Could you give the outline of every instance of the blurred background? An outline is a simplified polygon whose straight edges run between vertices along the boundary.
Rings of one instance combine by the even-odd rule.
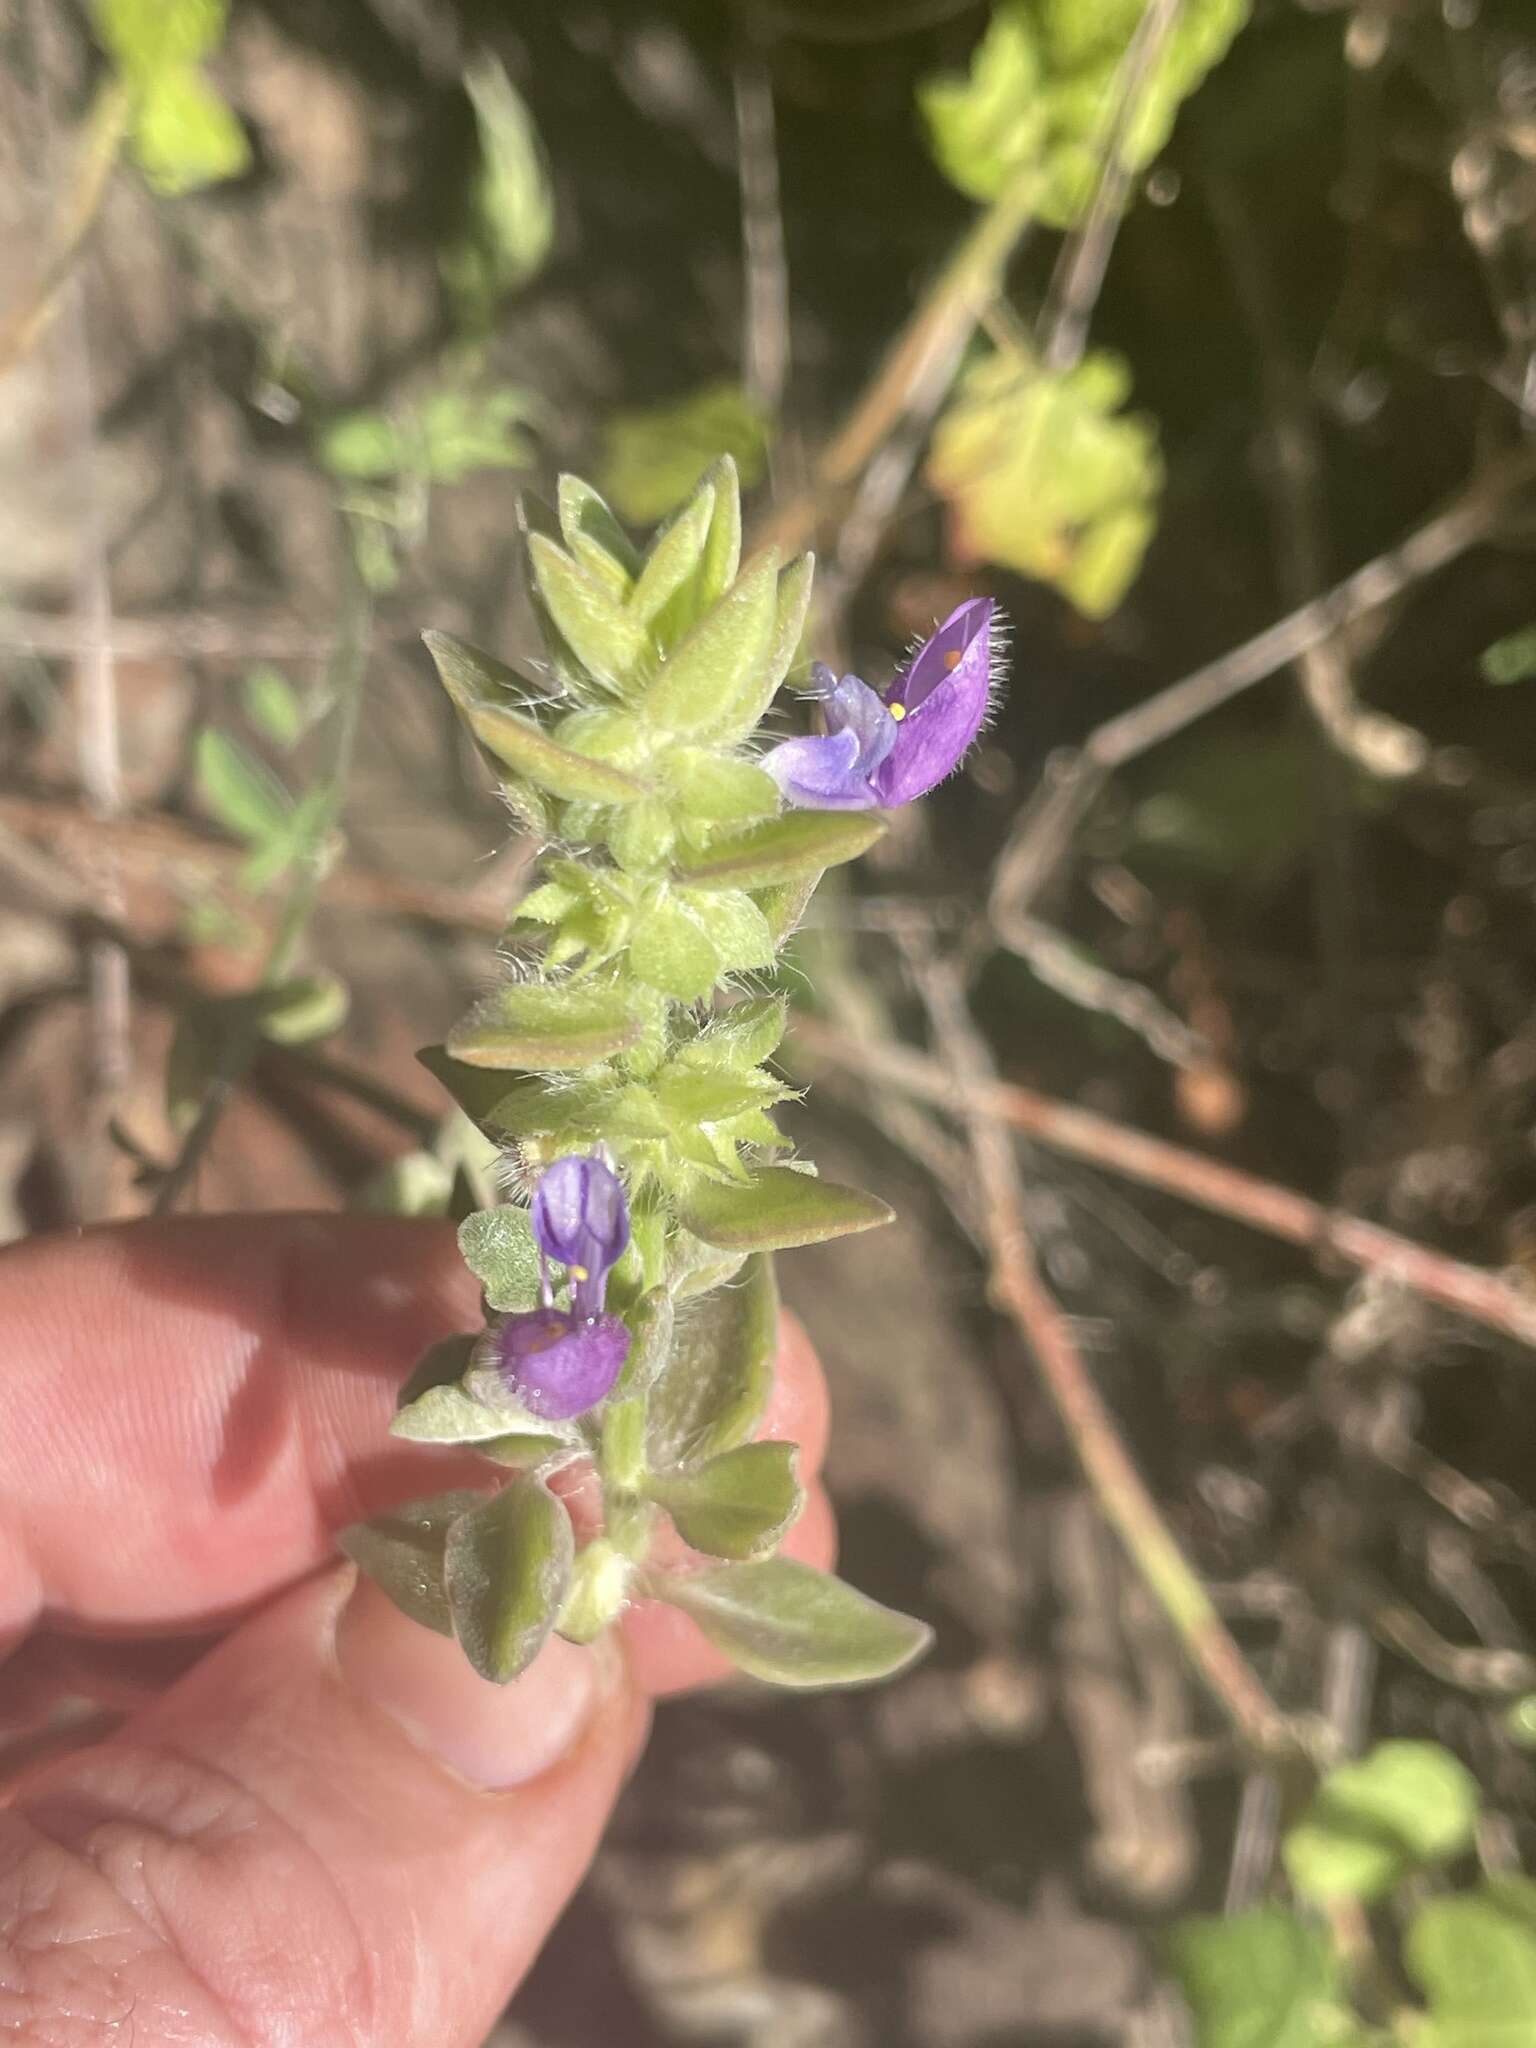
[[[910,640],[970,593],[996,593],[1012,621],[1008,686],[968,767],[818,901],[790,962],[795,1130],[827,1170],[881,1190],[901,1211],[892,1230],[784,1258],[780,1277],[829,1363],[846,1575],[938,1625],[934,1658],[884,1692],[786,1702],[746,1688],[668,1708],[593,1879],[496,2038],[514,2048],[866,2048],[1343,2041],[1339,2028],[1244,2034],[1184,1950],[1194,2021],[1165,1974],[1169,1923],[1282,1898],[1295,1781],[1254,1764],[1252,1698],[1203,1681],[1106,1519],[1122,1451],[1210,1593],[1261,1701],[1327,1756],[1390,1738],[1443,1745],[1477,1781],[1457,1882],[1529,1862],[1536,1725],[1536,574],[1536,36],[1526,0],[521,0],[9,0],[0,44],[0,1238],[173,1207],[446,1207],[472,1143],[414,1057],[493,976],[496,940],[534,859],[463,745],[417,636],[438,626],[527,665],[537,643],[519,571],[518,501],[577,469],[638,529],[664,518],[723,449],[748,483],[749,538],[817,548],[819,609],[808,650],[883,683]],[[1364,2008],[1360,2043],[1427,1994],[1449,2045],[1536,2039],[1534,1930],[1520,2033],[1457,2033],[1422,1970]]]

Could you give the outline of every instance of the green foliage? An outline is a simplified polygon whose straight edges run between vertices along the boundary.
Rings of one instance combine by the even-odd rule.
[[[932,1636],[923,1624],[874,1602],[840,1580],[788,1560],[775,1559],[679,1574],[654,1575],[651,1590],[689,1615],[708,1639],[747,1674],[787,1688],[812,1689],[868,1683],[894,1675],[924,1652]]]
[[[1379,1744],[1364,1760],[1332,1770],[1323,1780],[1305,1816],[1284,1838],[1284,1864],[1298,1895],[1323,1904],[1342,1899],[1375,1900],[1387,1894],[1411,1869],[1458,1856],[1470,1846],[1479,1806],[1477,1783],[1455,1757],[1433,1743],[1394,1741]]]
[[[287,751],[297,744],[312,722],[313,712],[281,671],[267,663],[246,671],[241,683],[241,701],[245,716],[257,732],[274,747]]]
[[[242,174],[250,166],[250,148],[239,120],[200,69],[218,50],[226,27],[227,0],[90,0],[97,35],[128,95],[128,144],[149,185],[166,196],[178,196]]]
[[[348,1526],[336,1538],[342,1551],[411,1618],[443,1635],[453,1634],[453,1620],[444,1583],[444,1554],[448,1533],[456,1521],[479,1505],[485,1497],[471,1490],[457,1490],[407,1504],[369,1521]]]
[[[1051,584],[1087,616],[1100,617],[1113,610],[1134,578],[1155,527],[1155,505],[1164,479],[1155,428],[1145,418],[1122,411],[1131,384],[1125,364],[1107,352],[1093,352],[1068,371],[1046,371],[1020,350],[986,356],[967,372],[936,428],[928,462],[929,479],[948,503],[953,553],[963,562],[993,561]]]
[[[1279,1907],[1263,1907],[1225,1919],[1189,1919],[1174,1927],[1167,1943],[1170,1962],[1195,2019],[1195,2048],[1345,2048],[1362,2039],[1342,1999],[1341,1975],[1325,1933]]]
[[[494,1683],[507,1683],[528,1667],[552,1629],[567,1595],[574,1558],[574,1537],[568,1513],[536,1476],[523,1474],[448,1526],[443,1553],[443,1581],[454,1629],[475,1671]]]
[[[480,470],[528,467],[533,447],[522,430],[536,415],[537,401],[524,387],[500,385],[482,389],[448,383],[426,393],[418,403],[403,403],[390,411],[362,410],[337,415],[320,430],[315,450],[322,467],[342,481],[383,484],[405,479],[451,485]]]
[[[1144,0],[1007,0],[996,8],[965,75],[932,78],[919,89],[919,102],[934,155],[947,176],[969,197],[989,202],[1014,180],[1027,181],[1039,220],[1062,229],[1080,225],[1097,189],[1108,144],[1115,135],[1121,162],[1132,171],[1143,169],[1167,143],[1179,106],[1224,54],[1248,16],[1248,0],[1190,0],[1178,9],[1153,66],[1138,80],[1129,117],[1117,131],[1123,66],[1146,9]]]
[[[1536,1885],[1525,1879],[1503,1877],[1469,1895],[1433,1899],[1418,1912],[1406,1939],[1405,1958],[1408,1971],[1426,1996],[1429,2018],[1412,2029],[1412,2048],[1529,2048],[1536,2039]]]
[[[829,1578],[772,1556],[803,1506],[794,1445],[751,1442],[770,1390],[780,1326],[770,1251],[874,1227],[891,1215],[878,1199],[772,1162],[788,1147],[770,1112],[793,1092],[767,1067],[786,1026],[781,997],[721,998],[733,977],[774,968],[788,896],[801,904],[821,872],[872,845],[883,821],[867,815],[780,813],[778,788],[747,751],[758,723],[796,658],[810,594],[809,558],[781,567],[770,553],[742,565],[738,470],[728,455],[699,465],[697,488],[645,551],[634,547],[598,493],[571,477],[557,486],[558,536],[524,519],[528,566],[553,686],[535,692],[497,660],[442,632],[426,638],[447,693],[519,815],[536,821],[550,848],[508,934],[526,956],[515,979],[481,999],[423,1059],[482,1132],[513,1150],[526,1180],[565,1155],[602,1147],[626,1183],[632,1240],[606,1281],[605,1310],[628,1323],[629,1350],[610,1394],[572,1425],[544,1425],[508,1396],[493,1335],[435,1351],[394,1421],[397,1436],[472,1450],[519,1476],[448,1529],[439,1573],[454,1627],[477,1670],[502,1680],[522,1669],[550,1628],[585,1642],[614,1620],[635,1589],[676,1602],[746,1670],[795,1686],[859,1682],[896,1671],[924,1648],[926,1631]],[[493,1202],[462,1223],[459,1244],[492,1319],[527,1312],[548,1297],[527,1207]],[[539,1476],[574,1457],[591,1458],[602,1481],[603,1526],[578,1554],[569,1518]],[[725,1562],[695,1573],[651,1578],[646,1559],[666,1516],[687,1545]]]
[[[1485,649],[1480,658],[1479,667],[1484,680],[1491,684],[1500,686],[1529,680],[1536,676],[1536,623],[1502,638]]]
[[[769,1555],[801,1512],[804,1497],[796,1473],[797,1449],[793,1444],[762,1442],[745,1444],[709,1460],[693,1470],[659,1475],[650,1482],[649,1495],[667,1509],[680,1536],[693,1548],[721,1559],[746,1560]]]
[[[618,413],[608,423],[602,468],[604,492],[623,516],[637,524],[651,524],[672,514],[721,454],[731,457],[740,476],[749,487],[758,481],[766,463],[768,424],[737,384],[716,382],[670,404]],[[719,580],[721,589],[729,579],[729,572]]]
[[[545,264],[553,243],[555,227],[554,205],[543,150],[529,109],[495,56],[484,56],[465,72],[464,85],[474,111],[480,159],[472,190],[464,237],[441,259],[444,277],[466,327],[487,326],[499,300],[528,283]]]

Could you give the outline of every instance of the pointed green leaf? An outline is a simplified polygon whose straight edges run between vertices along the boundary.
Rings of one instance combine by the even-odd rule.
[[[680,901],[705,929],[716,952],[716,979],[726,974],[770,967],[775,959],[775,943],[766,919],[750,895],[740,890],[717,889],[707,892],[688,889],[674,892],[674,900]]]
[[[1167,1939],[1170,1962],[1193,2014],[1199,2048],[1321,2048],[1324,2042],[1350,2048],[1351,2032],[1337,1965],[1324,1932],[1279,1906],[1264,1906],[1229,1918],[1189,1919],[1176,1924]]]
[[[1363,1760],[1336,1768],[1325,1776],[1304,1816],[1284,1837],[1283,1856],[1290,1882],[1301,1896],[1323,1904],[1342,1899],[1369,1901],[1385,1896],[1413,1868],[1459,1855],[1471,1844],[1480,1803],[1477,1782],[1459,1760],[1437,1744],[1404,1740],[1379,1743]]]
[[[886,831],[885,820],[873,810],[851,812],[794,810],[744,830],[717,838],[705,854],[679,857],[675,864],[678,878],[694,889],[756,889],[778,884],[849,861],[866,851]]]
[[[757,898],[776,945],[781,946],[798,930],[810,901],[825,871],[812,867],[792,880],[776,884],[757,892]]]
[[[715,496],[713,486],[702,482],[689,501],[658,535],[649,552],[630,599],[630,610],[649,626],[685,582],[697,574],[711,524]]]
[[[473,191],[467,244],[444,260],[445,273],[464,298],[471,316],[486,317],[497,298],[525,284],[544,265],[554,238],[554,206],[540,138],[528,107],[496,57],[485,54],[465,69],[464,84],[474,109],[480,160]]]
[[[618,988],[564,982],[551,984],[515,984],[486,999],[453,1029],[444,1049],[453,1060],[479,1067],[538,1072],[578,1069],[596,1064],[638,1043],[645,1034],[646,1018]]]
[[[775,601],[775,614],[764,660],[749,689],[745,689],[733,704],[728,715],[714,730],[719,737],[729,740],[744,738],[756,729],[786,677],[798,651],[811,596],[814,574],[814,557],[807,553],[790,563],[779,578]]]
[[[530,1432],[546,1445],[545,1456],[567,1449],[570,1439],[551,1431],[534,1417],[527,1417],[527,1432],[517,1430],[517,1404],[509,1401],[505,1408],[486,1406],[457,1385],[440,1385],[429,1388],[398,1410],[390,1425],[391,1434],[408,1441],[441,1444],[475,1444],[494,1454],[497,1441],[516,1435],[520,1440]]]
[[[284,836],[291,821],[292,802],[282,784],[268,769],[217,728],[205,727],[197,735],[194,759],[194,777],[199,797],[212,815],[229,833],[255,847]]]
[[[700,564],[697,583],[697,605],[700,616],[712,607],[732,585],[739,571],[742,536],[740,481],[735,460],[726,452],[705,473],[704,480],[714,491],[713,513]]]
[[[464,714],[483,705],[515,708],[529,698],[532,687],[508,665],[450,633],[429,628],[421,637],[433,660],[442,685],[457,708]]]
[[[550,1632],[565,1598],[574,1559],[574,1538],[568,1511],[537,1478],[520,1475],[500,1492],[450,1525],[444,1550],[443,1575],[455,1633],[477,1673],[495,1683],[507,1683],[528,1667]]]
[[[734,1278],[741,1268],[747,1255],[743,1253],[723,1253],[705,1244],[687,1231],[680,1229],[674,1232],[669,1244],[666,1274],[666,1284],[675,1301],[680,1303],[696,1295],[706,1293]]]
[[[695,1179],[678,1199],[678,1213],[686,1228],[707,1242],[723,1249],[773,1250],[820,1242],[892,1222],[895,1213],[877,1197],[782,1166],[759,1168],[748,1185],[727,1187]]]
[[[521,1206],[505,1205],[475,1213],[461,1224],[457,1240],[462,1258],[481,1284],[490,1307],[500,1312],[523,1311],[537,1306],[541,1298],[542,1267],[533,1234],[530,1212]]]
[[[573,654],[594,678],[620,694],[642,673],[652,659],[651,639],[644,623],[618,603],[604,585],[543,534],[530,533],[527,544],[537,590],[554,623]]]
[[[708,737],[730,726],[742,699],[751,694],[766,661],[775,618],[777,571],[775,556],[770,552],[745,571],[731,591],[708,612],[665,660],[643,699],[647,718],[659,729],[683,737]]]
[[[591,485],[571,474],[562,474],[558,480],[557,501],[560,526],[569,551],[621,598],[627,596],[629,585],[641,568],[638,553],[606,502]]]
[[[510,1433],[477,1443],[478,1451],[498,1464],[520,1472],[535,1472],[559,1462],[566,1463],[580,1449],[577,1441],[561,1437],[541,1429]]]
[[[748,1261],[740,1278],[704,1294],[679,1316],[666,1363],[651,1391],[648,1420],[648,1449],[652,1467],[664,1470],[684,1469],[746,1442],[760,1418],[770,1389],[778,1344],[778,1300],[771,1260],[760,1256]]]
[[[610,764],[569,749],[550,737],[536,722],[502,706],[479,705],[465,712],[464,718],[477,739],[500,761],[548,792],[570,801],[621,805],[634,804],[648,794],[646,784]]]
[[[797,1477],[798,1446],[780,1442],[747,1443],[711,1459],[691,1471],[655,1475],[647,1491],[667,1509],[681,1537],[693,1548],[724,1559],[744,1560],[768,1555],[800,1514],[805,1499]]]
[[[708,1640],[742,1670],[767,1682],[800,1689],[868,1683],[894,1675],[924,1653],[933,1636],[927,1625],[873,1601],[839,1579],[785,1559],[712,1567],[689,1575],[657,1575],[649,1581],[651,1591],[688,1614]]]
[[[717,1015],[703,1032],[677,1055],[675,1064],[710,1068],[753,1069],[771,1056],[783,1039],[788,1020],[787,1000],[781,996],[743,999]]]
[[[675,748],[662,765],[672,789],[674,803],[681,818],[701,824],[738,824],[776,815],[780,808],[780,792],[770,776],[752,762],[721,756],[705,748]]]
[[[381,1516],[342,1529],[336,1538],[340,1549],[412,1619],[446,1636],[454,1632],[444,1583],[444,1555],[449,1530],[457,1520],[479,1507],[486,1496],[471,1490],[454,1490],[403,1505]]]
[[[640,981],[676,999],[693,1002],[710,991],[719,973],[721,957],[703,920],[673,893],[642,915],[632,936],[628,954],[629,969]]]

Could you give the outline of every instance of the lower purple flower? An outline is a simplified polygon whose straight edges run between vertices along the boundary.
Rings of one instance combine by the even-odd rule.
[[[823,667],[825,733],[786,741],[767,752],[761,763],[792,806],[825,809],[895,807],[923,795],[955,770],[978,735],[990,702],[995,601],[981,597],[960,605],[922,646],[882,696],[853,674],[837,680]]]
[[[529,1216],[543,1271],[543,1306],[505,1317],[492,1334],[492,1358],[502,1381],[530,1413],[550,1422],[570,1420],[599,1404],[613,1388],[629,1351],[630,1333],[621,1318],[603,1312],[608,1275],[629,1244],[630,1226],[624,1187],[610,1167],[598,1158],[571,1154],[548,1167],[535,1192]],[[557,1307],[549,1273],[550,1260],[564,1265],[570,1306]]]
[[[601,1402],[613,1388],[629,1351],[630,1332],[618,1316],[606,1314],[584,1319],[554,1307],[508,1316],[495,1334],[493,1357],[504,1382],[531,1414],[548,1421],[565,1421],[581,1415]]]

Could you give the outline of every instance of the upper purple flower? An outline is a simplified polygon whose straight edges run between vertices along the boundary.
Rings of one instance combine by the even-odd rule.
[[[761,761],[789,804],[807,808],[850,809],[899,806],[925,794],[957,767],[980,730],[989,702],[995,601],[978,597],[959,606],[923,645],[882,696],[853,674],[836,681],[830,670],[820,666],[826,733],[787,741],[770,750]]]
[[[492,1356],[503,1381],[531,1413],[550,1422],[568,1420],[596,1406],[611,1390],[627,1357],[631,1335],[621,1318],[603,1312],[608,1275],[629,1244],[630,1226],[624,1187],[612,1170],[599,1158],[571,1155],[554,1162],[540,1179],[531,1208],[532,1229],[543,1269],[544,1303],[540,1308],[506,1316],[494,1332]],[[570,1292],[569,1308],[556,1307],[548,1268],[550,1260],[564,1265]]]

